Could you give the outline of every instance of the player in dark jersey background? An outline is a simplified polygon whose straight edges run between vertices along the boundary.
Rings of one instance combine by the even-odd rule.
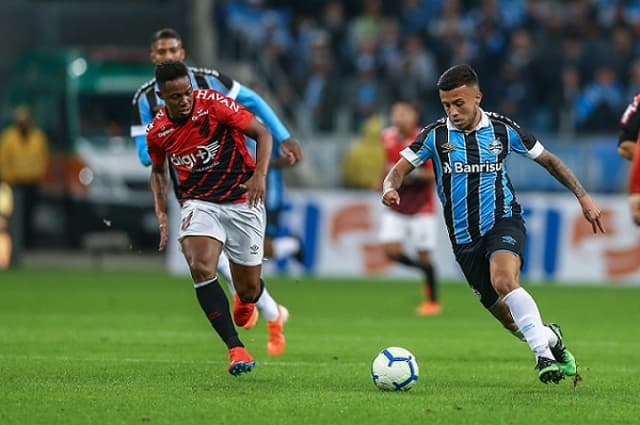
[[[193,90],[187,68],[182,62],[167,62],[156,66],[155,73],[161,98],[166,102],[147,129],[147,143],[152,165],[150,181],[160,233],[160,251],[166,247],[168,236],[167,200],[168,194],[167,161],[177,171],[177,196],[182,207],[179,240],[190,270],[199,303],[206,316],[229,350],[230,364],[228,369],[231,374],[238,375],[251,370],[255,362],[240,340],[233,324],[226,295],[219,285],[216,276],[218,258],[224,249],[230,261],[232,276],[238,295],[243,303],[251,306],[259,299],[263,290],[261,275],[264,235],[266,176],[272,148],[271,134],[252,114],[233,100],[214,90]],[[247,150],[244,134],[255,139],[257,145],[255,162]]]
[[[520,207],[505,168],[506,156],[513,151],[536,161],[576,196],[585,218],[591,225],[594,233],[604,232],[599,209],[570,169],[557,157],[545,149],[537,139],[510,119],[494,113],[485,112],[479,107],[482,96],[477,75],[469,65],[455,65],[440,76],[437,85],[446,116],[424,128],[413,144],[402,152],[402,157],[394,166],[384,180],[382,201],[385,206],[398,205],[401,200],[398,190],[407,174],[428,160],[433,161],[439,199],[443,206],[444,216],[456,259],[462,269],[469,284],[484,306],[508,329],[525,340],[535,355],[539,379],[545,383],[558,382],[566,376],[577,376],[577,366],[574,357],[565,347],[559,327],[553,324],[544,326],[535,299],[519,284],[519,274],[522,266],[526,233]]]
[[[230,97],[254,113],[272,133],[274,140],[273,158],[270,164],[268,182],[267,207],[273,198],[284,190],[280,169],[294,164],[302,159],[303,154],[299,143],[294,139],[269,106],[258,94],[229,77],[215,70],[189,67],[189,77],[194,88],[208,88],[215,89]],[[165,102],[158,97],[156,80],[152,79],[141,87],[134,96],[131,135],[135,140],[139,159],[144,166],[151,163],[147,150],[145,127]],[[284,352],[286,343],[283,327],[289,316],[287,309],[275,301],[267,289],[265,290],[252,315],[242,326],[246,329],[252,328],[258,320],[258,310],[264,314],[269,335],[267,354],[278,355]],[[156,65],[166,61],[183,61],[186,55],[180,35],[174,29],[166,28],[154,33],[151,40],[150,51],[150,59]],[[234,300],[234,309],[239,308],[240,304],[234,288],[227,259],[223,253],[218,264],[218,270],[226,280]],[[286,256],[296,253],[301,247],[297,240],[294,245],[289,244],[291,250],[280,253]],[[265,251],[268,256],[272,255],[269,244],[265,242]],[[282,155],[279,146],[291,153],[287,155]]]
[[[619,125],[620,131],[618,142],[618,153],[624,158],[628,160],[632,160],[636,148],[637,140],[640,135],[640,93],[638,93],[627,107],[620,119]]]
[[[640,93],[638,93],[627,107],[620,120],[620,133],[618,141],[618,153],[625,159],[632,161],[631,168],[629,174],[629,191],[630,195],[629,200],[632,219],[638,225],[640,225],[640,156],[635,154],[637,142],[640,135]]]
[[[436,239],[436,221],[434,201],[434,175],[431,161],[427,161],[423,166],[415,169],[404,181],[399,191],[404,203],[394,206],[382,212],[379,236],[386,256],[391,260],[422,271],[424,278],[424,300],[416,310],[417,314],[424,316],[438,315],[441,311],[441,306],[438,300],[436,274],[431,259],[431,252],[435,249]],[[381,140],[385,154],[385,162],[384,173],[378,185],[382,188],[382,179],[400,157],[400,152],[415,140],[420,130],[418,126],[419,114],[415,106],[405,101],[398,101],[392,104],[390,118],[392,124],[381,132]]]

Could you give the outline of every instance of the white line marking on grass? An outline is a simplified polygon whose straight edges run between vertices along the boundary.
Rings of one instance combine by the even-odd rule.
[[[82,357],[60,356],[26,355],[14,355],[0,354],[0,358],[5,359],[22,360],[45,361],[78,362],[102,362],[149,363],[188,364],[211,364],[215,365],[228,363],[228,361],[203,359],[197,360],[150,358],[130,358],[126,357],[122,358],[116,357],[112,358],[100,357]],[[349,362],[338,360],[331,362],[297,361],[278,361],[264,360],[256,359],[259,364],[281,366],[307,366],[311,365],[316,366],[348,366],[368,364],[368,362]]]

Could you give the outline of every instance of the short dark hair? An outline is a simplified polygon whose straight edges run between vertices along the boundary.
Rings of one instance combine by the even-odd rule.
[[[151,41],[151,45],[161,39],[174,39],[181,43],[182,41],[181,37],[177,31],[171,28],[164,28],[155,32],[152,36]]]
[[[438,78],[437,87],[439,90],[448,91],[464,85],[479,85],[479,81],[478,76],[474,69],[469,64],[461,64],[450,67]]]
[[[161,85],[169,81],[172,81],[184,77],[188,77],[188,69],[186,65],[182,62],[170,61],[166,61],[159,64],[155,66],[155,74],[156,82]]]

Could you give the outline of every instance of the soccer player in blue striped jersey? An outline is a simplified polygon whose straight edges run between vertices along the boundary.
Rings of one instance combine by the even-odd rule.
[[[432,160],[436,176],[437,192],[443,207],[446,225],[456,258],[469,284],[484,306],[509,330],[528,343],[535,356],[539,379],[545,383],[552,382],[557,383],[566,376],[577,376],[577,368],[574,356],[565,347],[560,329],[556,324],[544,325],[537,305],[532,296],[519,284],[519,273],[522,266],[526,232],[520,206],[506,171],[505,161],[508,154],[514,152],[525,156],[537,162],[576,196],[585,218],[591,224],[594,233],[605,232],[601,219],[601,212],[574,174],[561,160],[550,152],[530,133],[508,118],[495,113],[483,111],[479,105],[482,97],[476,72],[468,64],[452,66],[440,76],[437,85],[446,116],[424,128],[412,145],[401,152],[402,156],[386,176],[383,184],[382,203],[388,207],[401,202],[398,190],[407,174],[428,160]]]
[[[272,180],[281,178],[280,168],[293,165],[303,158],[301,145],[292,137],[287,129],[270,107],[258,94],[231,78],[215,70],[210,69],[189,67],[189,76],[193,89],[214,89],[233,99],[254,113],[269,130],[273,136],[274,154],[269,165],[268,184],[282,191],[282,181],[278,187]],[[233,285],[228,258],[223,254],[219,259],[218,270],[224,277],[234,298],[234,322],[248,330],[256,324],[259,310],[266,319],[269,336],[266,352],[270,355],[281,355],[285,350],[285,341],[283,330],[284,323],[288,318],[288,309],[277,303],[265,288],[262,295],[255,305],[243,301],[237,294]],[[135,140],[139,160],[146,167],[152,163],[147,150],[146,127],[152,120],[158,110],[165,104],[158,94],[159,88],[154,78],[140,87],[133,97],[133,113],[130,134]],[[156,65],[168,61],[182,62],[186,55],[179,33],[171,28],[165,28],[154,33],[151,40],[150,51],[150,59]],[[174,175],[170,166],[169,171],[176,187]],[[268,249],[265,243],[265,254]],[[268,190],[267,197],[271,195]]]

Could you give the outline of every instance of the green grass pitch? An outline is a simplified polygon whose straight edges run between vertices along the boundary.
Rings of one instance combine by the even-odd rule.
[[[237,378],[227,374],[227,352],[202,315],[188,279],[171,277],[160,271],[16,270],[0,274],[0,424],[237,424],[492,424],[637,424],[640,416],[640,331],[640,288],[537,285],[526,286],[535,297],[546,321],[556,321],[562,325],[568,346],[576,356],[583,379],[574,390],[570,381],[546,385],[537,381],[533,356],[526,345],[509,334],[483,309],[465,284],[442,284],[443,315],[424,319],[413,314],[419,299],[419,284],[408,281],[295,278],[272,278],[267,281],[274,296],[290,309],[291,317],[286,329],[288,344],[285,355],[270,359],[266,354],[266,326],[262,319],[253,331],[240,331],[241,338],[256,358],[257,366],[251,373]],[[417,356],[421,376],[415,388],[406,393],[382,393],[372,383],[369,372],[370,361],[381,348],[393,345],[406,347]]]

